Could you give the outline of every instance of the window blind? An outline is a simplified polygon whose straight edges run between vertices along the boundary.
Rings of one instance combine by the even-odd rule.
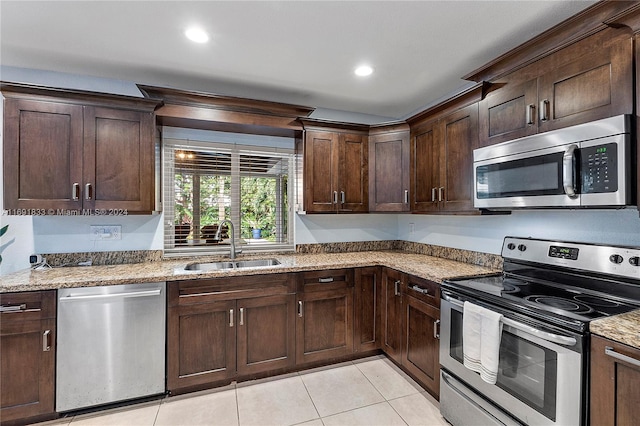
[[[244,250],[288,250],[294,248],[292,208],[295,190],[295,155],[293,149],[253,146],[242,144],[205,142],[179,139],[163,139],[163,165],[164,245],[166,254],[209,253],[229,252],[228,239],[232,237],[226,224],[221,230],[221,238],[216,238],[218,227],[223,220],[232,220],[236,245]]]

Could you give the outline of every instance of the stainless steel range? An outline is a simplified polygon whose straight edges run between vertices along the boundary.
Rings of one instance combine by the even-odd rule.
[[[640,248],[619,247],[508,237],[504,241],[502,251],[504,266],[502,274],[444,281],[442,285],[440,362],[441,368],[440,406],[442,415],[455,426],[483,424],[576,425],[587,425],[589,329],[589,322],[594,319],[640,309]],[[463,364],[464,352],[471,349],[464,347],[463,338],[470,321],[464,322],[465,302],[502,315],[499,325],[497,380],[493,385]]]

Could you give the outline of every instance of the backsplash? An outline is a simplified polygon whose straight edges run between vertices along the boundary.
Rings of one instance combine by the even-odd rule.
[[[497,269],[502,269],[503,263],[502,257],[498,255],[421,243],[406,241],[392,240],[390,241],[373,241],[332,243],[300,244],[296,245],[296,252],[310,254],[373,251],[395,250],[438,257],[458,261],[465,263]]]
[[[45,254],[42,255],[50,266],[54,267],[67,266],[74,266],[81,262],[85,262],[90,260],[92,265],[106,265],[129,264],[146,262],[159,261],[163,259],[163,250],[134,250],[132,251],[87,252],[77,253],[67,253]]]

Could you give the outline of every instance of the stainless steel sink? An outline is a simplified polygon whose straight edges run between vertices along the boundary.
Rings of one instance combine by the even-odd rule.
[[[210,262],[204,263],[192,263],[187,265],[184,269],[190,271],[208,271],[232,269],[238,269],[258,267],[266,267],[279,265],[281,263],[276,259],[257,259],[253,260],[233,261]]]

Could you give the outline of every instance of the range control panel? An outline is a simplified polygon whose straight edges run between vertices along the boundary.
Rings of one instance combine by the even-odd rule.
[[[564,242],[526,238],[506,237],[503,244],[502,255],[505,259],[525,261],[546,265],[562,266],[583,271],[589,271],[626,277],[640,280],[640,247],[626,247]]]

